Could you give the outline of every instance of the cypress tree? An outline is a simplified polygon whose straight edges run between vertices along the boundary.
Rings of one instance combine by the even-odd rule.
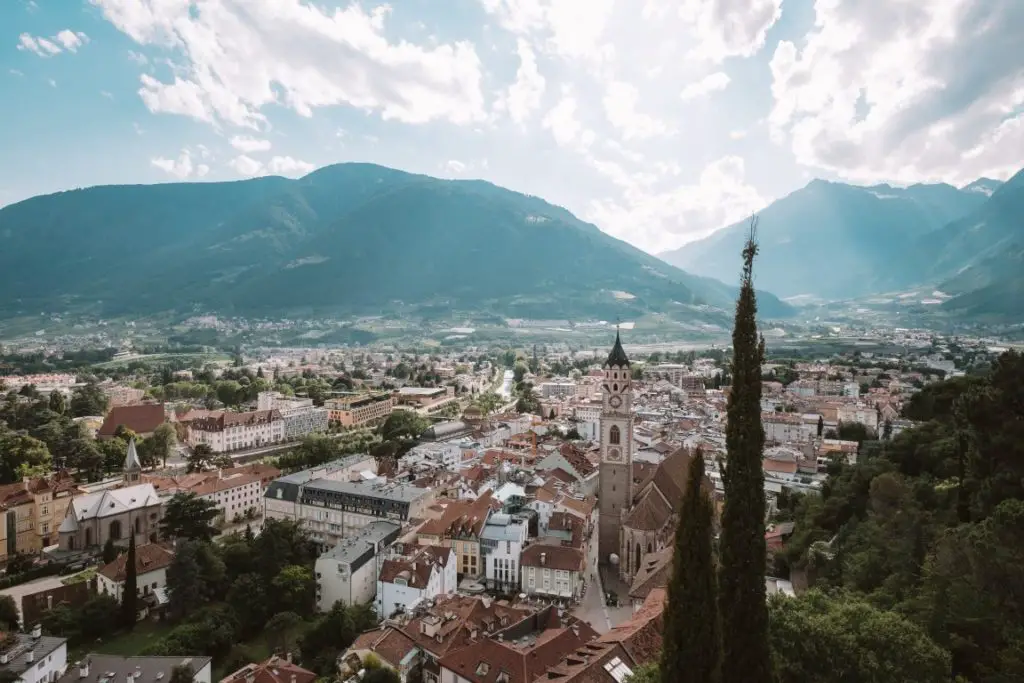
[[[708,494],[702,487],[704,476],[704,461],[699,448],[690,463],[687,485],[680,508],[680,520],[676,530],[672,577],[668,585],[668,601],[665,611],[664,638],[660,680],[664,682],[685,681],[689,683],[719,683],[722,647],[713,544],[713,506]]]
[[[720,538],[719,602],[723,634],[722,683],[768,683],[773,679],[768,640],[768,614],[766,600],[765,494],[762,460],[765,437],[761,417],[761,366],[764,354],[764,340],[758,336],[756,321],[756,298],[752,281],[752,269],[757,250],[756,217],[751,220],[750,231],[743,252],[743,269],[732,340],[733,344],[732,381],[727,404],[726,448],[727,456],[723,476],[725,497]]]
[[[130,537],[125,569],[126,575],[122,595],[122,616],[124,627],[131,630],[135,627],[137,616],[137,584],[136,551],[135,537],[133,532]]]

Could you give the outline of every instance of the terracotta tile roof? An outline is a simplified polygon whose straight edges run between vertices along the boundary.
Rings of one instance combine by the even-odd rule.
[[[118,406],[111,409],[97,433],[97,437],[112,437],[118,426],[123,425],[138,434],[150,434],[161,424],[165,421],[165,410],[163,404],[140,404],[142,405]]]
[[[317,678],[317,674],[290,662],[286,659],[274,655],[262,662],[249,664],[221,679],[219,683],[248,683],[251,678],[252,683],[311,683]]]
[[[641,608],[626,622],[617,626],[600,637],[600,642],[611,643],[620,643],[637,665],[656,661],[660,655],[663,641],[662,631],[664,626],[663,612],[667,595],[665,589],[659,588],[651,591]]]
[[[565,655],[557,665],[549,668],[543,678],[537,679],[537,683],[544,681],[558,681],[562,683],[619,683],[603,666],[617,657],[631,668],[635,668],[635,664],[620,643],[605,643],[595,640],[586,643],[569,654]]]
[[[587,624],[573,620],[569,625],[560,625],[556,612],[553,620],[544,625],[543,629],[518,637],[518,623],[502,631],[506,636],[500,641],[494,636],[481,639],[461,649],[450,652],[440,660],[441,666],[474,683],[497,683],[499,677],[511,683],[530,683],[543,676],[548,669],[555,666],[568,654],[597,638],[597,633]],[[519,638],[526,638],[529,642],[524,642]]]
[[[415,618],[400,628],[403,634],[434,656],[439,657],[452,650],[464,647],[472,642],[472,636],[475,631],[478,638],[524,618],[533,610],[496,601],[485,603],[483,599],[466,596],[452,595],[435,598],[435,606],[430,610],[430,614]],[[436,619],[437,635],[440,639],[426,635],[421,628],[427,619]]]
[[[136,547],[136,571],[138,575],[168,567],[173,559],[173,552],[159,544],[151,543]],[[126,580],[126,568],[128,556],[128,552],[123,552],[115,560],[99,569],[98,572],[112,581],[120,583]]]
[[[579,549],[574,547],[536,543],[524,549],[521,554],[520,566],[545,567],[559,570],[579,572],[583,571],[585,566],[585,554]]]
[[[193,492],[200,496],[209,495],[222,491],[233,489],[252,484],[259,484],[261,481],[259,477],[255,475],[245,474],[237,474],[239,475],[221,477],[216,475],[208,477],[205,481],[192,489]]]
[[[409,587],[421,589],[427,586],[432,572],[436,566],[440,571],[445,567],[451,556],[452,550],[441,546],[419,546],[414,554],[406,557],[385,559],[381,566],[379,581],[393,584],[396,578],[405,578]]]
[[[33,502],[34,498],[27,488],[25,482],[17,482],[0,486],[0,505],[4,508],[11,508]]]
[[[567,496],[564,496],[558,500],[556,504],[564,507],[572,513],[587,519],[591,516],[596,506],[596,498],[593,496],[588,496],[583,500],[581,500]]]
[[[247,412],[215,411],[206,416],[192,420],[190,428],[202,431],[213,432],[219,432],[231,427],[243,425],[254,425],[265,424],[280,420],[282,416],[277,409],[261,410]]]
[[[429,520],[420,528],[419,533],[434,536],[454,537],[458,536],[465,537],[479,536],[487,519],[494,493],[489,489],[474,500],[457,500],[450,503],[440,518]]]
[[[674,554],[674,546],[669,546],[659,551],[645,555],[642,563],[635,576],[628,597],[635,599],[645,599],[653,590],[666,587],[670,576]]]

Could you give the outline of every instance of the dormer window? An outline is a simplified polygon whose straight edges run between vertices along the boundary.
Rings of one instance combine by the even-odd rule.
[[[489,664],[485,661],[481,661],[478,665],[475,672],[479,676],[486,676],[489,670]]]

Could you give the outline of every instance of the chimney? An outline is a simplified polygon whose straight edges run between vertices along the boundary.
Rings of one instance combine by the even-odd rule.
[[[286,661],[289,665],[293,662],[293,658],[292,651],[291,653],[290,651],[286,653]]]
[[[79,662],[78,666],[79,670],[79,678],[84,679],[88,678],[89,674],[90,663],[88,659]]]
[[[53,595],[51,594],[46,595],[47,610],[48,610],[52,609],[53,603]]]
[[[540,556],[540,562],[542,566],[546,566],[546,553],[542,552]]]
[[[290,683],[297,683],[297,675],[293,672],[290,676]]]
[[[41,625],[37,623],[33,627],[31,635],[33,639],[37,639],[41,638],[42,633],[41,632]]]
[[[26,653],[26,663],[33,663],[34,661],[34,651],[33,649],[29,649]]]

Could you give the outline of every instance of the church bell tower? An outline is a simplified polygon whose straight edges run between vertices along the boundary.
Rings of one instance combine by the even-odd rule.
[[[604,365],[604,375],[601,387],[602,397],[602,410],[600,420],[599,512],[598,537],[599,564],[608,564],[612,553],[619,553],[620,543],[619,534],[622,517],[632,506],[632,395],[630,363],[625,353],[617,330],[614,345]]]

